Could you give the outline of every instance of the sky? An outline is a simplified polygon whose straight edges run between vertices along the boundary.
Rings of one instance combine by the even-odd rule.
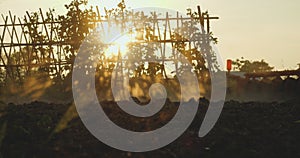
[[[196,10],[196,6],[200,5],[203,10],[208,10],[210,15],[220,17],[220,19],[216,20],[211,23],[211,29],[213,33],[218,39],[219,43],[217,45],[220,54],[224,60],[229,59],[235,59],[243,57],[250,60],[259,60],[263,59],[278,70],[290,69],[294,69],[298,68],[297,64],[300,63],[300,0],[290,0],[286,1],[282,0],[198,0],[150,0],[146,1],[140,0],[127,0],[126,3],[129,8],[154,7],[158,7],[176,10],[184,13],[188,7]],[[72,0],[0,0],[0,13],[6,15],[10,9],[13,14],[19,16],[23,16],[26,11],[38,11],[38,8],[46,9],[51,8],[55,8],[58,13],[64,13],[64,4],[67,4]],[[110,8],[114,7],[118,4],[119,0],[89,0],[89,5],[97,5],[101,8],[105,7]],[[0,23],[4,23],[1,18]]]

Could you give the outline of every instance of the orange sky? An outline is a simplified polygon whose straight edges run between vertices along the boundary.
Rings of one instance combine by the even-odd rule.
[[[242,57],[253,60],[258,59],[264,59],[277,69],[293,69],[297,68],[297,63],[300,63],[300,4],[300,0],[291,0],[287,1],[279,0],[229,0],[188,0],[184,1],[180,0],[150,0],[146,1],[138,0],[127,0],[127,6],[132,8],[143,7],[157,7],[168,8],[184,12],[187,7],[195,8],[199,3],[204,10],[209,10],[211,15],[220,16],[219,20],[212,22],[212,31],[219,39],[218,49],[224,59],[230,58],[234,59]],[[56,8],[58,13],[63,13],[64,7],[63,5],[70,2],[70,0],[0,0],[0,4],[1,8],[0,13],[5,14],[10,10],[15,14],[19,16],[24,15],[26,10],[35,11],[39,8],[47,9],[48,8]],[[117,4],[118,0],[89,0],[90,4],[102,6],[113,7]],[[0,23],[4,23],[1,18]]]

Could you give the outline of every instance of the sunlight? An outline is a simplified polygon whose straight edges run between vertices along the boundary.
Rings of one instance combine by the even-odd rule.
[[[109,43],[110,46],[105,50],[105,55],[106,53],[107,57],[116,56],[118,56],[118,54],[120,51],[121,55],[125,55],[128,51],[128,44],[135,41],[133,40],[135,39],[133,35],[128,33],[126,34],[124,34],[116,38],[116,39]]]

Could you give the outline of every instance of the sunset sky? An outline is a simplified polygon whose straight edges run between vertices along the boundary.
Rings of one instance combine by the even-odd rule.
[[[300,61],[300,0],[290,0],[286,1],[280,0],[220,0],[189,0],[183,1],[177,0],[150,0],[146,1],[140,0],[126,0],[127,6],[132,8],[149,7],[158,7],[167,8],[180,11],[184,13],[187,8],[196,9],[196,5],[201,5],[203,10],[208,10],[211,15],[219,16],[221,18],[211,23],[212,30],[215,36],[219,38],[219,42],[217,46],[221,55],[225,59],[234,59],[242,57],[252,60],[257,60],[264,59],[273,66],[280,70],[285,69],[295,69]],[[64,4],[71,2],[69,0],[0,0],[0,13],[6,15],[10,9],[14,15],[20,16],[24,15],[26,10],[33,11],[38,11],[38,8],[55,8],[58,13],[64,13]],[[105,7],[109,8],[114,7],[118,4],[119,0],[89,0],[90,5],[97,5],[101,8]],[[0,23],[4,23],[1,17]]]

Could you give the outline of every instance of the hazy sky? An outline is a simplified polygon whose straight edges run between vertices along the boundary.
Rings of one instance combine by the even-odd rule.
[[[145,7],[159,7],[168,8],[185,12],[186,8],[196,9],[196,5],[201,5],[203,10],[208,10],[211,15],[215,15],[221,18],[211,23],[212,30],[215,36],[219,38],[219,42],[217,46],[221,55],[225,59],[234,59],[242,57],[252,60],[264,59],[278,69],[292,69],[297,68],[297,63],[300,63],[300,0],[250,0],[188,0],[184,1],[176,0],[150,0],[146,1],[140,0],[126,0],[127,6],[132,8]],[[39,7],[45,9],[50,8],[57,8],[58,12],[63,12],[64,8],[63,4],[69,3],[71,0],[0,0],[0,13],[7,14],[9,9],[13,13],[19,16],[24,15],[26,10],[33,11],[37,11]],[[108,8],[115,7],[119,0],[88,0],[92,5],[97,4],[101,9],[104,5]],[[0,23],[4,23],[1,18]]]

